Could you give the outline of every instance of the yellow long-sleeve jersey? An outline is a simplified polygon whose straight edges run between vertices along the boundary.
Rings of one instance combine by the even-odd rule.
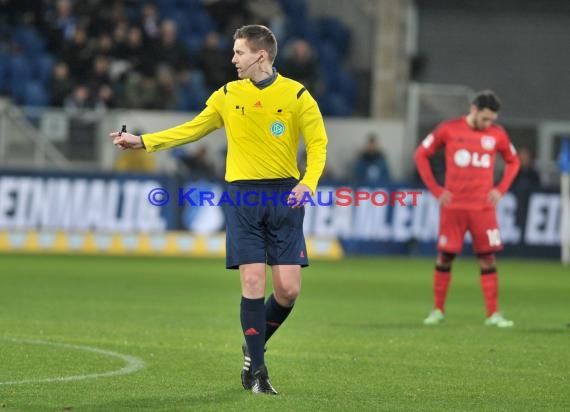
[[[307,168],[301,183],[306,184],[314,193],[324,167],[326,158],[327,135],[321,113],[315,100],[300,83],[277,74],[275,81],[270,85],[262,89],[255,86],[249,79],[232,81],[213,93],[207,101],[205,109],[189,122],[163,131],[142,135],[147,152],[153,152],[196,141],[218,128],[225,127],[228,144],[226,176],[225,181],[273,179],[277,178],[300,177],[296,159],[300,136],[303,136],[307,152]]]

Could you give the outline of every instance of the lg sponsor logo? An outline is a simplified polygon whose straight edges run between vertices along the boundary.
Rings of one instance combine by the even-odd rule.
[[[481,168],[491,168],[491,155],[487,153],[482,154],[475,152],[472,153],[465,149],[460,149],[455,152],[454,157],[454,161],[457,166],[463,168],[470,166]]]

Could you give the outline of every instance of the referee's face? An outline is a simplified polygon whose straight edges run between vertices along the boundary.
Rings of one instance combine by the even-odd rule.
[[[246,39],[236,39],[234,43],[232,63],[234,64],[237,70],[238,77],[241,79],[251,78],[253,73],[257,70],[262,57],[259,51],[254,52],[249,47]]]

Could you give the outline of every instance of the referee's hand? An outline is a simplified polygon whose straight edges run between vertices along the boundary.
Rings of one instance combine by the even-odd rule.
[[[303,207],[307,202],[308,197],[311,195],[311,189],[305,184],[300,183],[292,189],[288,199],[288,203],[292,208],[296,208]]]
[[[119,150],[134,149],[142,149],[143,147],[141,136],[131,134],[127,132],[113,132],[109,135],[113,139],[113,143]]]

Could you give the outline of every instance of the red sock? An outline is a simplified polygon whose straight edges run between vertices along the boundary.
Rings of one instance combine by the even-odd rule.
[[[436,266],[433,281],[434,303],[435,308],[440,309],[443,313],[448,289],[451,278],[451,272],[449,268],[443,268],[439,266]]]
[[[486,305],[487,311],[487,317],[498,311],[497,310],[498,290],[498,279],[496,269],[492,267],[492,269],[481,270],[480,282]]]

